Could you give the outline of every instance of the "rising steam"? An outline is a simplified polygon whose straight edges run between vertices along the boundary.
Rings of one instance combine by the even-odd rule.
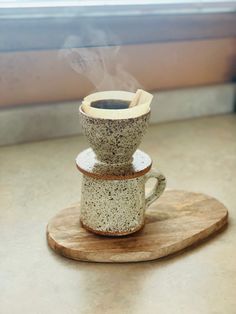
[[[96,91],[113,90],[118,90],[135,91],[142,86],[133,76],[124,69],[123,63],[120,63],[122,53],[121,52],[120,46],[108,46],[107,43],[108,42],[105,33],[99,30],[95,30],[87,29],[82,37],[74,36],[69,36],[66,41],[63,48],[60,52],[60,57],[65,58],[74,71],[86,77],[94,86]],[[84,37],[90,41],[92,48],[74,48],[77,47],[81,47]],[[93,40],[99,41],[100,46],[96,47],[95,41],[93,45]]]

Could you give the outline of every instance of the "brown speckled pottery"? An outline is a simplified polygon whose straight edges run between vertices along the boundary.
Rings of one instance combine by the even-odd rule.
[[[121,164],[132,162],[132,156],[140,144],[143,136],[147,129],[150,117],[150,112],[135,118],[123,119],[104,119],[91,117],[84,113],[80,106],[79,112],[83,131],[96,155],[99,161],[109,164]]]
[[[161,195],[165,189],[166,183],[165,177],[158,171],[150,171],[145,174],[134,178],[126,179],[120,177],[116,180],[111,180],[103,179],[103,176],[99,179],[87,175],[83,175],[81,197],[81,211],[80,215],[82,224],[88,230],[98,234],[113,236],[120,236],[133,233],[139,230],[144,226],[145,220],[145,209]],[[155,178],[157,181],[151,192],[147,195],[145,195],[145,185],[148,179]]]

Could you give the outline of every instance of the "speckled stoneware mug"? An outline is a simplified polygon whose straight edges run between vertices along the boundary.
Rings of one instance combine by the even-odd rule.
[[[83,131],[89,143],[96,155],[98,160],[108,164],[121,164],[130,163],[132,160],[132,156],[140,144],[143,136],[147,129],[150,117],[150,111],[143,115],[134,118],[122,119],[109,119],[95,118],[87,115],[80,106],[79,110],[81,123]]]
[[[88,230],[98,234],[113,236],[119,236],[131,234],[139,230],[144,226],[145,218],[145,211],[149,206],[153,202],[160,197],[164,190],[166,185],[166,180],[164,176],[161,172],[152,170],[147,173],[131,179],[115,180],[105,180],[94,178],[83,174],[81,197],[81,209],[80,216],[82,225]],[[145,183],[151,178],[155,178],[157,181],[149,194],[145,196]]]

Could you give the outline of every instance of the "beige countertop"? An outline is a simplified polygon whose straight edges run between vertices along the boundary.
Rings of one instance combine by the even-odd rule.
[[[153,157],[154,167],[159,167],[168,178],[168,188],[183,189],[205,193],[216,197],[229,208],[230,222],[226,230],[203,244],[175,256],[151,262],[123,264],[105,264],[78,262],[58,256],[47,247],[45,233],[48,220],[62,208],[79,201],[80,195],[80,175],[76,169],[74,160],[78,152],[87,147],[85,139],[79,136],[0,148],[0,264],[0,313],[5,314],[23,313],[28,314],[42,314],[55,313],[59,314],[122,313],[195,314],[234,314],[236,307],[236,228],[235,224],[236,212],[236,116],[228,115],[155,125],[150,127],[141,148]]]

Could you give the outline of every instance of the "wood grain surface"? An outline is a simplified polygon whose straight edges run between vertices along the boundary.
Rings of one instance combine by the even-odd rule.
[[[106,237],[93,234],[85,230],[80,223],[79,208],[79,204],[64,209],[51,219],[47,227],[47,238],[49,246],[60,255],[80,261],[107,262],[131,262],[151,260],[166,256],[179,251],[206,238],[220,229],[227,224],[227,220],[228,212],[224,205],[217,200],[209,196],[203,194],[184,191],[172,190],[164,192],[163,196],[147,210],[146,223],[142,230],[134,234],[123,237]]]

